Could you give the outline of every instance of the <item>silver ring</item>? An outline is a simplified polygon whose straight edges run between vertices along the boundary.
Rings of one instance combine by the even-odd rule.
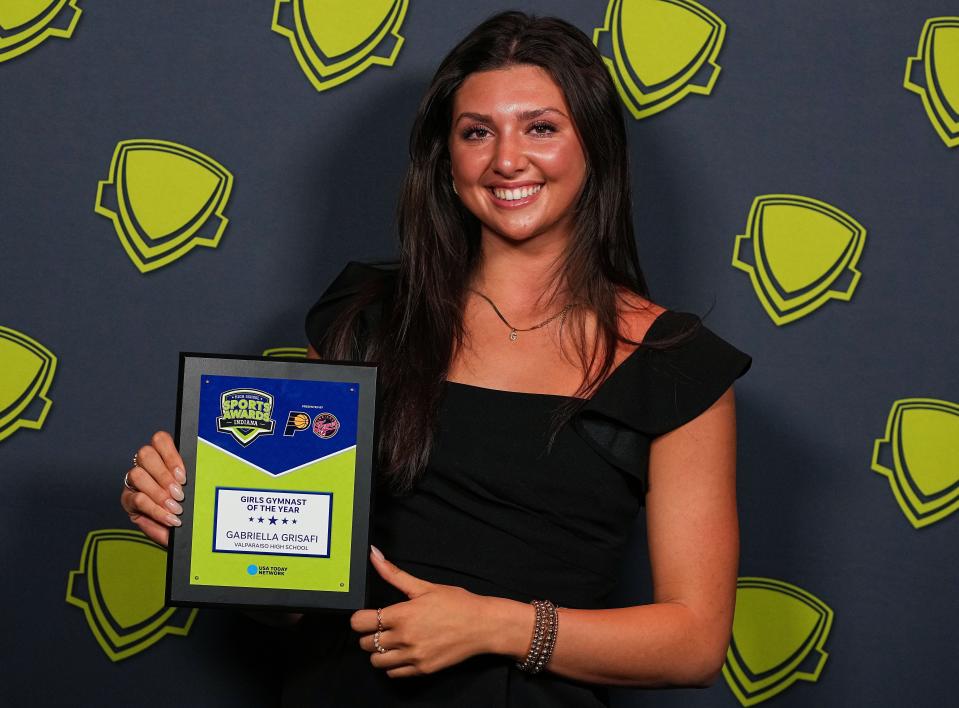
[[[382,608],[378,608],[376,611],[377,627],[378,632],[382,632],[384,628],[382,624]]]
[[[379,639],[380,641],[381,631],[379,630],[374,633],[373,638],[373,643],[376,650],[379,654],[385,653],[389,650],[380,645]]]
[[[125,488],[134,493],[138,493],[140,491],[130,482],[129,477],[130,471],[125,473],[123,480],[123,484]]]

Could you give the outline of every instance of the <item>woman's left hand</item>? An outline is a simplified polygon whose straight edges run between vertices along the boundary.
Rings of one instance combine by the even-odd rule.
[[[471,657],[491,650],[489,622],[484,621],[490,598],[472,593],[460,587],[431,583],[411,575],[387,561],[374,546],[370,555],[371,563],[382,578],[405,594],[410,600],[383,608],[381,612],[382,630],[378,638],[378,645],[387,651],[377,651],[373,635],[378,631],[377,610],[359,610],[351,616],[351,627],[362,635],[359,646],[371,653],[371,665],[385,670],[389,677],[405,677],[433,673]]]

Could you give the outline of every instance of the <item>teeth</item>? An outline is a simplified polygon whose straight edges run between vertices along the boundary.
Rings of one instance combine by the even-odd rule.
[[[542,185],[535,185],[533,186],[523,187],[515,189],[511,189],[493,188],[493,192],[496,197],[503,200],[514,200],[523,198],[536,193],[542,188]]]

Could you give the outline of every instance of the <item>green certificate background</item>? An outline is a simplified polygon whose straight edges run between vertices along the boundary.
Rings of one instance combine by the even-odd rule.
[[[349,578],[356,449],[350,448],[281,476],[267,474],[198,438],[194,498],[194,508],[190,578],[190,584],[275,589],[318,590],[348,592]],[[217,486],[248,488],[255,490],[269,489],[277,491],[332,492],[332,517],[329,559],[306,556],[226,552],[213,552],[215,490]],[[249,574],[247,569],[252,563],[258,566],[279,566],[287,568],[285,575]]]

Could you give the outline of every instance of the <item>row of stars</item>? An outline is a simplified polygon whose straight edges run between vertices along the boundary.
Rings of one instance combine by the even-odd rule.
[[[264,517],[260,517],[256,518],[251,516],[248,521],[251,522],[264,523]],[[278,520],[274,515],[268,519],[270,525],[276,525]],[[285,516],[282,520],[282,524],[287,524],[289,521]],[[297,524],[297,519],[292,519],[292,524]]]

